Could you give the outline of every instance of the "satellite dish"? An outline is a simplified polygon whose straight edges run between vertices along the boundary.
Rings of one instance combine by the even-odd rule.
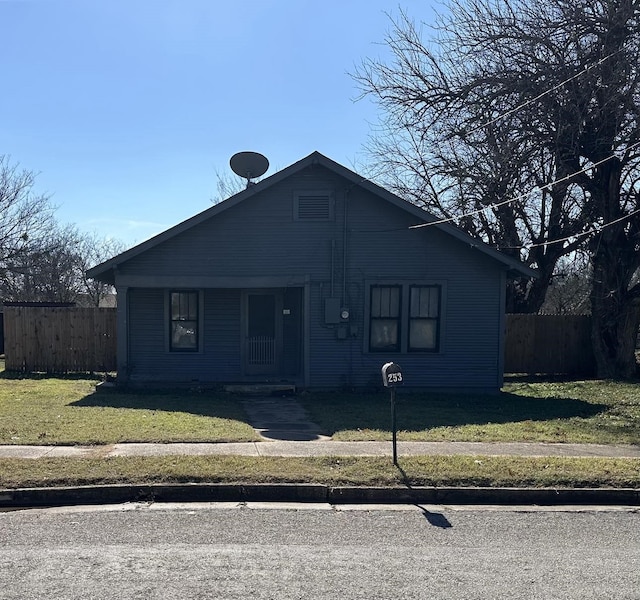
[[[240,152],[233,155],[230,160],[230,166],[234,173],[239,176],[247,179],[247,189],[252,183],[251,179],[262,176],[269,169],[269,163],[266,157],[259,153],[248,151]]]

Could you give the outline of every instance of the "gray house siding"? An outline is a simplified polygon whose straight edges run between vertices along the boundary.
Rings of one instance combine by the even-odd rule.
[[[355,327],[356,335],[340,341],[335,338],[340,325],[331,330],[324,325],[321,298],[312,303],[318,308],[312,316],[314,344],[311,353],[312,386],[321,387],[335,384],[337,373],[344,385],[359,387],[379,384],[381,365],[388,361],[398,362],[410,375],[406,384],[415,386],[495,388],[502,384],[497,369],[500,355],[501,317],[504,307],[501,301],[502,270],[481,253],[464,247],[460,243],[434,228],[408,229],[416,220],[380,199],[359,190],[348,197],[348,214],[358,225],[349,225],[347,239],[347,279],[345,304],[350,308],[349,334]],[[440,284],[443,290],[440,351],[434,353],[373,353],[368,351],[368,328],[367,297],[370,283],[397,284]]]
[[[381,384],[380,365],[391,360],[403,366],[407,386],[496,390],[502,383],[502,345],[506,264],[471,240],[437,226],[410,228],[425,221],[416,213],[342,175],[335,169],[312,163],[238,201],[167,236],[118,262],[112,273],[117,287],[126,291],[128,318],[121,318],[128,340],[122,378],[135,382],[165,382],[200,383],[269,380],[288,380],[309,388],[364,387]],[[369,344],[371,286],[401,286],[404,307],[400,335],[406,337],[408,329],[408,298],[411,285],[436,286],[440,291],[440,343],[436,351],[410,352],[405,341],[398,352],[370,352]],[[275,297],[278,363],[275,372],[263,374],[249,369],[250,355],[246,341],[250,334],[249,297],[262,294]],[[172,352],[169,348],[169,292],[184,290],[197,291],[201,300],[197,352]],[[335,318],[336,308],[349,310],[348,319]]]
[[[307,274],[317,280],[330,278],[330,261],[333,239],[336,257],[342,253],[342,223],[337,215],[333,221],[321,222],[306,222],[294,220],[293,209],[293,193],[302,190],[327,189],[327,182],[299,177],[283,183],[247,200],[229,210],[216,215],[215,219],[197,225],[185,233],[178,235],[119,266],[119,277],[181,276],[186,277],[227,277],[282,276]],[[332,188],[339,194],[338,182],[332,181]]]
[[[128,294],[130,327],[129,340],[129,381],[189,382],[194,383],[215,381],[219,372],[232,380],[240,379],[240,294],[238,290],[204,290],[202,295],[204,299],[202,331],[202,351],[191,353],[168,352],[168,324],[165,289],[147,289],[130,289]]]

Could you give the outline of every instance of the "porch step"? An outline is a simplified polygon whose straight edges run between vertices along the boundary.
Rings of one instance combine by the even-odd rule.
[[[256,383],[252,384],[229,384],[224,386],[224,391],[237,394],[267,396],[279,393],[295,393],[296,389],[295,384],[285,383]]]

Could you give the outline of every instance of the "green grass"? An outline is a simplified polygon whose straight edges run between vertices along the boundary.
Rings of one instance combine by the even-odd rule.
[[[248,424],[239,399],[224,393],[175,392],[171,393],[95,393],[95,380],[45,377],[11,378],[5,375],[0,381],[0,444],[107,444],[123,442],[205,442],[252,441],[259,438]],[[556,442],[619,444],[640,444],[640,385],[596,380],[563,382],[510,382],[501,394],[489,396],[463,394],[407,393],[401,388],[398,393],[397,412],[398,439],[402,441],[475,441]],[[387,440],[391,438],[389,393],[317,393],[301,394],[300,399],[314,421],[336,440]]]
[[[221,394],[174,393],[166,394],[94,393],[96,381],[87,379],[27,378],[23,379],[0,379],[0,444],[55,444],[59,445],[106,444],[125,442],[207,442],[252,441],[258,439],[253,429],[246,423],[244,413],[237,399]]]
[[[591,380],[566,382],[509,382],[500,394],[484,396],[468,394],[409,393],[398,389],[396,408],[398,439],[406,441],[495,441],[623,444],[640,444],[640,385],[634,383]],[[367,394],[325,393],[304,394],[300,399],[314,421],[336,440],[390,440],[390,401],[388,393]]]
[[[640,459],[434,456],[400,458],[401,470],[392,466],[390,458],[336,457],[317,458],[193,457],[173,457],[0,459],[0,488],[121,483],[204,482],[248,483],[318,483],[328,485],[392,485],[582,487],[640,487]],[[258,439],[244,415],[239,399],[222,393],[95,393],[96,380],[85,378],[12,377],[6,373],[0,380],[0,444],[108,444],[120,442],[205,442],[246,441]],[[600,381],[548,382],[513,382],[497,396],[398,393],[397,414],[401,440],[545,441],[549,442],[640,443],[640,392],[635,384]],[[349,394],[308,393],[300,397],[313,419],[337,440],[390,440],[389,393]]]
[[[423,486],[549,487],[640,487],[640,459],[491,457],[447,456],[401,457],[399,461],[401,469],[395,468],[389,458],[342,457],[304,458],[215,456],[176,457],[117,457],[102,459],[0,459],[0,488],[69,486],[80,485],[206,482],[211,483],[313,483],[337,486],[396,486],[400,485]]]

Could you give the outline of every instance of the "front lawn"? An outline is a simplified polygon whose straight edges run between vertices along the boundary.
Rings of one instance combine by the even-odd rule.
[[[239,398],[222,392],[125,393],[119,391],[95,394],[95,380],[63,378],[10,378],[0,378],[0,444],[109,444],[123,442],[204,442],[253,441],[259,438],[248,423]],[[640,444],[640,388],[637,384],[601,381],[576,381],[572,382],[510,382],[501,394],[492,396],[429,394],[412,394],[398,390],[397,415],[398,439],[406,441],[473,441],[550,442],[620,444]],[[363,394],[331,393],[303,393],[298,397],[314,421],[336,440],[391,440],[389,393]]]
[[[410,393],[398,387],[396,407],[398,439],[406,441],[498,441],[620,444],[640,444],[640,384],[591,380],[563,382],[508,382],[500,394],[484,396],[469,394]],[[314,421],[336,440],[390,440],[390,393],[379,392],[374,394],[320,393],[303,394],[300,399]]]
[[[163,394],[95,393],[96,381],[87,379],[39,378],[10,379],[0,379],[0,444],[57,445],[109,444],[124,442],[208,442],[253,441],[259,438],[245,420],[244,412],[237,400],[224,394],[172,393]]]
[[[329,485],[455,485],[561,487],[640,487],[640,459],[435,456],[400,457],[400,470],[392,465],[389,457],[264,458],[224,456],[172,456],[168,457],[0,459],[0,488],[120,483],[156,483],[209,482],[244,483],[319,483]],[[64,378],[13,378],[9,374],[0,379],[0,444],[110,444],[120,442],[212,442],[257,440],[257,435],[249,426],[239,398],[221,393],[94,393],[95,380]],[[636,384],[596,381],[510,383],[499,396],[447,395],[398,393],[397,414],[401,440],[442,440],[640,443],[640,393]],[[389,394],[307,393],[299,397],[313,419],[337,440],[390,440]]]

